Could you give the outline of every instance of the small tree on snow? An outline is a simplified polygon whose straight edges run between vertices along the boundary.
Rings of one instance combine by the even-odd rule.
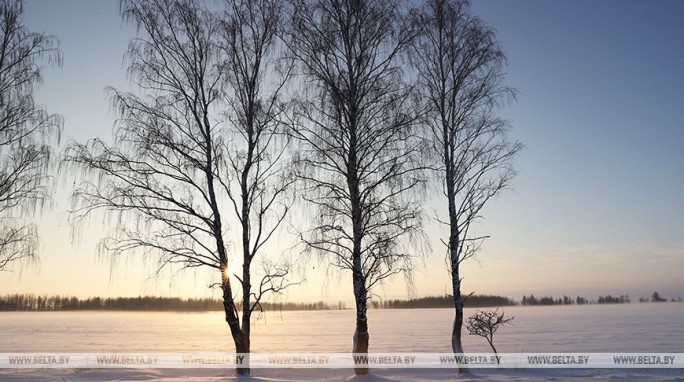
[[[505,312],[498,313],[498,309],[492,311],[478,311],[476,314],[469,317],[465,325],[470,335],[477,335],[485,338],[491,347],[495,354],[498,354],[493,342],[493,335],[499,328],[511,322],[515,317],[505,317]]]

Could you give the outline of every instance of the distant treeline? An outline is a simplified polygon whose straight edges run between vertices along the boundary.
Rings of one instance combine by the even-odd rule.
[[[96,297],[84,299],[62,296],[44,296],[29,294],[0,295],[0,311],[77,311],[88,310],[129,311],[158,311],[199,312],[223,311],[222,300],[212,298],[193,298],[185,299],[174,297],[151,297],[153,296],[106,298]],[[536,297],[533,294],[522,298],[520,305],[526,306],[547,305],[567,305],[631,303],[628,295],[614,296],[599,296],[598,300],[589,300],[581,296],[556,298],[550,296]],[[377,309],[453,308],[453,297],[446,295],[400,300],[370,301],[370,308]],[[272,303],[266,302],[261,304],[264,311],[338,310],[346,309],[346,304],[342,302],[331,304],[320,301],[311,303],[292,302]],[[506,297],[493,295],[472,295],[464,298],[464,307],[472,308],[519,305],[516,301]],[[667,302],[655,291],[650,299],[642,297],[638,302]],[[682,301],[680,297],[677,301]]]
[[[192,298],[186,299],[170,297],[155,297],[147,296],[141,297],[95,298],[80,299],[75,297],[57,296],[38,296],[31,294],[15,294],[11,295],[0,296],[0,311],[76,311],[83,310],[158,311],[202,312],[215,311],[223,311],[222,300],[211,298]],[[332,305],[320,301],[313,303],[262,303],[262,308],[266,311],[291,310],[326,310],[347,309],[343,302]]]
[[[547,305],[570,305],[575,304],[579,305],[588,304],[610,304],[631,303],[630,297],[627,295],[614,296],[610,295],[603,296],[599,296],[597,300],[589,300],[584,297],[578,296],[575,298],[564,296],[561,298],[554,298],[550,296],[546,296],[538,298],[533,295],[527,296],[523,296],[521,303],[524,306]],[[654,292],[650,299],[645,297],[640,297],[639,302],[665,302],[669,300],[661,297],[658,292]],[[680,297],[677,301],[682,301]],[[676,301],[675,298],[670,301]]]
[[[192,298],[186,299],[170,297],[157,297],[147,296],[141,297],[95,298],[80,299],[76,297],[58,296],[44,296],[29,294],[13,294],[0,297],[0,311],[77,311],[81,310],[162,311],[199,312],[219,311],[223,310],[222,300],[210,298]],[[453,300],[451,296],[436,296],[402,300],[370,301],[370,307],[377,309],[451,308],[453,307]],[[330,304],[320,301],[312,303],[285,302],[281,303],[262,303],[262,307],[265,311],[292,310],[339,310],[346,309],[345,303]],[[506,297],[490,295],[471,295],[465,299],[465,307],[486,307],[515,305],[514,301]]]
[[[76,297],[58,296],[44,296],[29,294],[13,294],[0,297],[0,311],[78,311],[82,310],[137,311],[167,311],[198,312],[223,311],[222,300],[210,298],[192,298],[186,299],[170,297],[154,297],[150,296],[136,297],[103,298],[99,297],[80,299]],[[453,300],[451,296],[435,296],[404,300],[371,301],[370,307],[377,309],[449,308],[453,308]],[[345,303],[330,304],[321,301],[312,303],[297,303],[293,302],[273,303],[262,303],[262,307],[265,311],[294,310],[339,310],[346,309]],[[514,301],[506,297],[490,295],[471,295],[465,299],[465,307],[486,307],[515,305]]]
[[[395,309],[435,308],[454,308],[454,302],[453,297],[447,295],[443,296],[439,296],[425,297],[406,300],[387,300],[382,302],[372,301],[370,306],[374,308]],[[515,305],[515,302],[507,297],[491,295],[472,295],[464,298],[464,307],[491,307]]]
[[[556,299],[550,296],[546,296],[538,298],[533,295],[527,296],[523,296],[521,303],[524,306],[547,305],[571,305],[575,304],[580,305],[594,303],[602,304],[625,303],[631,303],[629,296],[623,295],[616,297],[610,295],[604,296],[599,296],[598,300],[589,300],[581,296],[577,296],[575,299],[568,296],[564,296]]]

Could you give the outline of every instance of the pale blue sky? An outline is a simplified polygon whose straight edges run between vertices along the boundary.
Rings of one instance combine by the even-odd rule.
[[[624,289],[632,289],[631,280],[649,275],[654,287],[667,278],[667,269],[683,270],[684,203],[681,195],[684,188],[684,95],[684,25],[681,21],[684,3],[673,1],[554,1],[475,1],[473,10],[496,28],[509,58],[509,83],[520,90],[519,101],[504,112],[514,125],[516,134],[528,146],[518,162],[520,174],[515,184],[516,196],[506,195],[489,220],[500,233],[496,237],[502,251],[508,244],[515,248],[564,253],[564,248],[585,247],[598,249],[585,261],[588,269],[600,261],[603,246],[619,247],[625,259],[604,271],[607,278],[624,273]],[[664,260],[654,266],[639,265],[642,258],[656,259],[662,250],[674,256],[672,264]]]
[[[667,297],[684,296],[684,200],[684,94],[684,1],[483,1],[475,1],[471,9],[498,30],[499,38],[509,58],[508,83],[520,91],[518,101],[501,112],[513,124],[513,136],[527,145],[517,162],[518,173],[513,190],[505,193],[488,207],[481,231],[492,236],[477,260],[464,267],[465,290],[519,297],[523,294],[614,294],[631,293],[633,300],[657,290]],[[45,82],[38,94],[40,103],[65,116],[65,139],[109,138],[113,119],[103,90],[105,86],[127,87],[121,59],[132,31],[122,27],[116,1],[33,1],[26,1],[25,21],[32,30],[45,31],[60,37],[64,54],[63,69],[45,69]],[[41,265],[11,274],[0,274],[3,292],[57,293],[83,296],[157,294],[207,296],[206,277],[202,274],[144,281],[145,271],[135,262],[124,263],[109,279],[109,262],[95,259],[94,244],[103,231],[96,225],[85,230],[80,246],[72,246],[64,215],[69,203],[64,195],[56,195],[56,209],[43,215]],[[415,276],[418,295],[440,294],[450,289],[437,226],[428,225],[434,251]],[[290,290],[287,299],[351,299],[351,282],[345,274],[321,293],[322,278],[310,272],[306,286]],[[397,298],[406,293],[399,279],[378,291],[382,297]],[[440,193],[430,194],[430,207],[443,209]],[[279,245],[289,244],[285,237]]]

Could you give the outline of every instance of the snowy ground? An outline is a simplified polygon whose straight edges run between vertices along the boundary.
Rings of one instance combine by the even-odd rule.
[[[231,352],[228,330],[220,314],[77,312],[35,313],[0,313],[0,352]],[[526,352],[613,352],[634,353],[639,352],[684,353],[684,328],[681,324],[684,308],[682,303],[598,306],[511,307],[504,310],[515,318],[512,326],[503,328],[495,337],[498,350],[505,353]],[[164,380],[171,381],[217,381],[221,380],[254,381],[288,381],[311,380],[336,381],[430,381],[435,380],[490,381],[583,380],[684,381],[684,369],[472,369],[468,374],[458,375],[450,369],[373,369],[368,376],[355,377],[350,369],[254,369],[251,377],[236,377],[231,370],[217,369],[0,369],[0,380],[30,381],[34,380],[77,381],[105,380],[128,381]],[[269,314],[253,328],[253,351],[258,352],[346,352],[350,350],[354,314],[350,311],[286,312]],[[448,310],[386,310],[370,312],[371,352],[448,352],[452,312]],[[487,345],[482,338],[464,335],[465,349],[469,352],[489,352]],[[467,310],[466,315],[472,314],[475,310]]]
[[[387,369],[377,369],[364,376],[354,376],[350,370],[328,369],[273,369],[255,370],[250,377],[236,377],[233,372],[210,369],[190,369],[182,370],[168,369],[146,370],[129,369],[53,370],[0,370],[0,380],[5,381],[199,381],[205,382],[230,380],[240,382],[339,381],[362,382],[381,381],[392,382],[427,381],[497,382],[504,381],[582,381],[590,380],[605,381],[684,381],[684,372],[680,369],[566,369],[474,370],[460,376],[454,372],[438,369],[419,369],[409,370]]]

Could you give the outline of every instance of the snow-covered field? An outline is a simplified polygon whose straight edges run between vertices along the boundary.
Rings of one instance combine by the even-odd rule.
[[[228,330],[220,313],[80,312],[6,312],[0,314],[0,353],[42,352],[47,353],[127,352],[152,353],[187,352],[229,352],[233,350]],[[684,303],[534,307],[507,307],[505,313],[516,317],[512,325],[502,328],[495,336],[495,343],[500,353],[599,353],[603,352],[640,353],[684,353]],[[250,378],[237,378],[241,381],[345,380],[360,381],[458,380],[462,381],[547,380],[587,379],[684,381],[684,369],[473,369],[468,373],[460,376],[450,369],[373,369],[370,375],[355,378],[351,369],[254,369]],[[270,312],[253,326],[252,347],[254,352],[350,352],[354,318],[354,311],[317,311],[313,312]],[[453,316],[452,310],[370,310],[370,352],[412,352],[447,353],[450,348],[450,332]],[[235,374],[231,370],[213,369],[0,369],[0,379],[19,380],[200,380],[223,380]],[[483,353],[491,351],[483,338],[464,335],[464,349],[471,353]],[[466,315],[474,314],[474,310],[466,310]]]

